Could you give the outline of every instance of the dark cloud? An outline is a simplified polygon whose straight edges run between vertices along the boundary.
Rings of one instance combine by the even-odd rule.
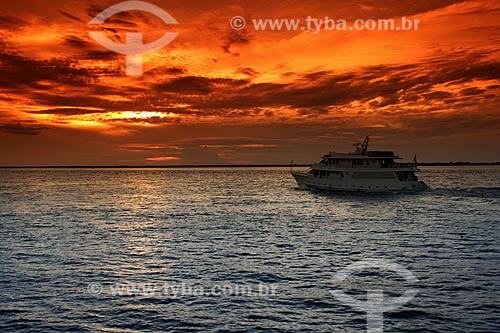
[[[105,9],[107,7],[102,7],[93,2],[89,1],[86,12],[89,17],[92,18],[94,17]]]
[[[318,107],[316,108],[310,108],[300,109],[298,110],[298,114],[302,116],[307,116],[311,118],[312,117],[317,117],[328,113],[328,109],[324,107]]]
[[[188,71],[184,68],[176,67],[165,68],[167,67],[161,67],[159,68],[155,68],[148,71],[143,74],[143,75],[148,76],[160,76],[164,75],[173,76],[180,76],[184,74]]]
[[[58,10],[59,12],[68,18],[73,20],[76,21],[86,24],[86,22],[79,18],[73,15],[61,10]]]
[[[140,11],[125,11],[116,14],[108,18],[103,25],[108,28],[127,31],[131,28],[136,28],[139,26],[132,21],[143,22],[149,26],[154,26],[149,18],[144,12]],[[104,10],[105,8],[94,3],[90,3],[87,8],[87,15],[91,18],[93,18]]]
[[[68,95],[54,94],[50,92],[33,92],[30,96],[33,100],[40,105],[48,105],[56,107],[61,106],[76,107],[72,110],[76,110],[76,108],[80,108],[84,113],[87,108],[91,107],[105,109],[106,106],[110,110],[119,110],[123,104],[117,103],[118,104],[117,108],[112,106],[116,103],[113,103],[97,96],[91,96],[86,94],[82,94],[74,96]],[[64,109],[58,109],[63,115],[64,113]]]
[[[207,94],[213,91],[213,87],[210,79],[209,78],[193,76],[188,76],[184,77],[176,78],[163,83],[156,85],[157,91],[164,92],[172,92],[184,94],[189,95],[202,95]]]
[[[11,30],[17,30],[23,26],[29,24],[25,21],[19,18],[11,16],[0,16],[0,29]]]
[[[205,95],[217,90],[221,90],[221,91],[229,86],[242,86],[249,82],[245,80],[238,80],[219,78],[210,78],[198,76],[184,76],[168,80],[166,82],[154,85],[156,90],[161,93],[178,93],[186,95]]]
[[[113,26],[116,28],[135,28],[139,26],[135,23],[126,21],[127,20],[119,19],[111,17],[105,23]],[[126,12],[122,12],[122,16],[124,13]],[[116,14],[119,15],[121,14]]]
[[[116,34],[118,31],[115,29],[108,27],[101,27],[102,29],[108,31],[112,32]],[[118,38],[118,36],[115,36],[115,38]]]
[[[461,92],[460,93],[465,96],[476,95],[480,94],[485,92],[485,90],[474,87],[470,87],[472,88],[468,88],[461,90]]]
[[[92,44],[86,41],[77,36],[66,36],[64,39],[64,44],[75,48],[88,48],[92,46]]]
[[[0,77],[0,87],[15,89],[23,87],[33,87],[38,88],[39,81],[48,81],[63,85],[78,86],[90,82],[96,78],[96,75],[87,69],[78,68],[76,61],[55,59],[49,60],[36,60],[18,55],[5,53],[0,53],[0,64],[2,68],[2,74]],[[20,91],[26,93],[24,88]]]
[[[451,93],[443,91],[435,91],[431,92],[423,94],[424,97],[428,100],[445,99],[449,98],[453,96]]]
[[[152,116],[153,117],[137,118],[119,118],[103,119],[100,121],[109,122],[115,122],[128,123],[141,124],[139,123],[146,124],[163,124],[178,123],[182,121],[179,117],[174,118],[170,117],[166,117]]]
[[[222,47],[225,53],[231,53],[237,55],[237,54],[231,52],[231,46],[236,45],[242,45],[250,43],[251,37],[248,32],[244,29],[239,31],[235,30],[230,30],[227,34],[223,42]]]
[[[39,134],[44,130],[49,129],[49,127],[33,125],[26,125],[22,123],[18,122],[16,123],[6,123],[0,124],[0,132],[4,132],[13,134],[26,135],[35,135]]]
[[[238,73],[246,75],[253,77],[257,76],[259,73],[253,69],[248,67],[246,68],[240,68],[235,72]]]
[[[120,55],[114,52],[110,51],[104,51],[92,50],[87,52],[82,55],[82,59],[104,60],[110,60],[117,59]]]
[[[38,114],[44,114],[63,115],[75,115],[90,114],[106,112],[106,111],[97,110],[81,108],[56,108],[52,109],[46,109],[34,111],[30,111],[27,113]]]

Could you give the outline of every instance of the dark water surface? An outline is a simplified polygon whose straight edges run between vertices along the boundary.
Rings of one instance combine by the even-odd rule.
[[[7,332],[321,332],[362,332],[366,330],[366,314],[339,301],[329,292],[339,288],[362,301],[369,289],[380,286],[387,298],[397,297],[411,286],[418,294],[402,307],[384,315],[384,332],[500,332],[500,167],[426,167],[419,177],[433,187],[431,191],[418,194],[373,194],[369,195],[331,194],[298,190],[287,168],[167,169],[0,169],[0,332]],[[381,270],[360,272],[339,284],[332,279],[335,274],[350,264],[368,258],[384,258],[403,265],[419,280],[410,284],[395,274]]]

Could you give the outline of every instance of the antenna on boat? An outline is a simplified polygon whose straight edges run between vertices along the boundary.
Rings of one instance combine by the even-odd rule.
[[[368,150],[369,142],[369,135],[367,135],[364,140],[363,142],[356,141],[353,145],[356,146],[356,150],[355,153],[357,154],[366,155]]]
[[[362,154],[365,155],[367,154],[369,143],[369,135],[367,135],[364,140],[361,146],[362,150]]]

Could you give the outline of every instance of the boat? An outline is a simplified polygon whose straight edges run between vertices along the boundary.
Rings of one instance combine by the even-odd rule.
[[[322,157],[321,161],[312,165],[307,172],[296,171],[290,170],[300,189],[308,189],[350,192],[416,192],[428,189],[428,186],[423,182],[414,174],[420,171],[417,165],[416,155],[412,163],[401,163],[402,158],[396,155],[394,151],[368,151],[370,139],[367,135],[363,142],[357,142],[353,145],[357,148],[352,153],[342,153],[330,152]]]

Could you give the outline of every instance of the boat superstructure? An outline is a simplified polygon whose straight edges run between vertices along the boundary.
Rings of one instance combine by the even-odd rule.
[[[320,162],[311,165],[308,172],[291,171],[300,188],[309,188],[322,190],[366,192],[413,192],[425,190],[429,187],[414,174],[420,171],[414,158],[413,163],[400,163],[401,158],[392,151],[369,151],[369,136],[366,136],[363,142],[355,142],[356,150],[352,153],[339,153],[331,152],[323,156]]]

